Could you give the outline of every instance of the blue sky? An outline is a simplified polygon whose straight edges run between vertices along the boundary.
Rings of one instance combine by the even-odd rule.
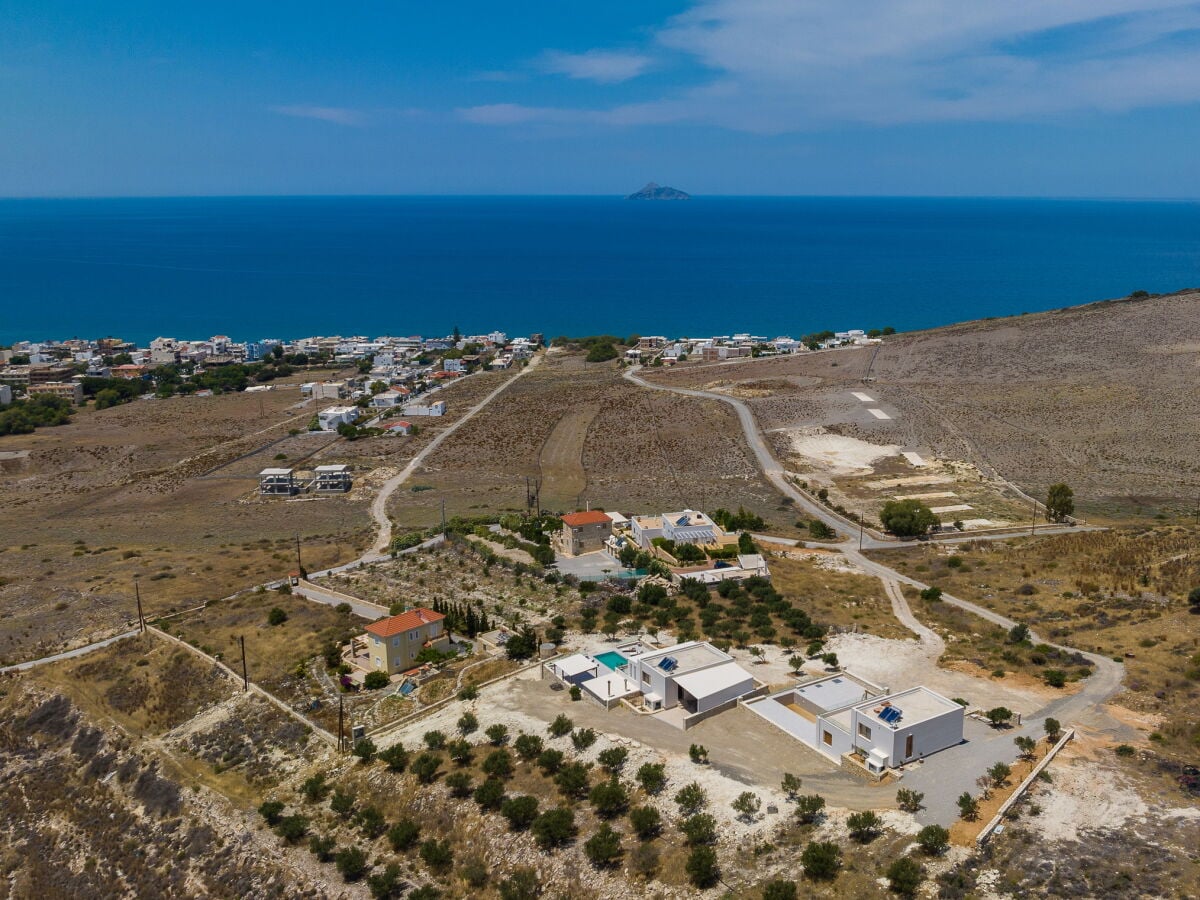
[[[1200,197],[1200,3],[1157,0],[695,0],[691,2],[391,2],[315,3],[8,0],[0,5],[0,196],[357,193],[625,193],[652,179],[700,194],[860,194]]]

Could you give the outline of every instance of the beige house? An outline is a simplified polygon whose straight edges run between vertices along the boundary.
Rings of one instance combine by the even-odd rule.
[[[449,637],[444,627],[445,615],[423,607],[418,607],[399,615],[380,620],[369,625],[366,630],[366,649],[369,659],[364,668],[395,674],[415,667],[418,654],[425,648],[432,648],[444,652],[449,648]],[[362,657],[358,656],[358,662],[362,665]]]
[[[574,556],[604,549],[606,543],[612,534],[612,518],[601,511],[588,511],[568,514],[561,517],[563,526],[554,537],[558,551],[565,555]]]

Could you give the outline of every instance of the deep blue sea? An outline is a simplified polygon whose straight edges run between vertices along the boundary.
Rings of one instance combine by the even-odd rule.
[[[0,200],[0,341],[114,335],[143,343],[159,335],[201,339],[220,332],[240,340],[318,334],[446,334],[452,330],[558,334],[619,333],[708,335],[746,331],[771,337],[819,330],[892,326],[905,330],[976,318],[1041,310],[1122,295],[1136,289],[1164,292],[1200,285],[1200,203],[990,199],[698,198],[688,202],[634,202],[602,197],[496,198],[355,197]]]

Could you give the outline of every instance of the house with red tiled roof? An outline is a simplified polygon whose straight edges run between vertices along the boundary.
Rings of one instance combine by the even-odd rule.
[[[445,615],[421,606],[400,614],[379,620],[367,626],[365,640],[368,658],[364,667],[373,670],[382,671],[390,675],[413,668],[421,651],[430,648],[446,653],[449,646],[449,636],[444,627]],[[364,665],[363,657],[359,656],[355,658],[359,665]]]
[[[385,435],[390,436],[406,436],[412,434],[412,424],[405,420],[399,420],[393,423],[390,423],[384,426]]]
[[[606,543],[612,534],[612,518],[602,511],[587,511],[567,514],[561,517],[562,527],[555,536],[556,549],[564,555],[575,556],[604,549]]]

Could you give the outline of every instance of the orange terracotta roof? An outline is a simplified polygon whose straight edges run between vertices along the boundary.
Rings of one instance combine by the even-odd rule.
[[[586,525],[612,521],[608,515],[600,511],[589,511],[566,514],[561,517],[562,521],[567,525],[571,527],[577,527]]]
[[[439,621],[445,618],[445,615],[426,608],[418,607],[399,615],[380,620],[367,626],[366,631],[380,637],[388,637],[418,628],[423,625]]]

